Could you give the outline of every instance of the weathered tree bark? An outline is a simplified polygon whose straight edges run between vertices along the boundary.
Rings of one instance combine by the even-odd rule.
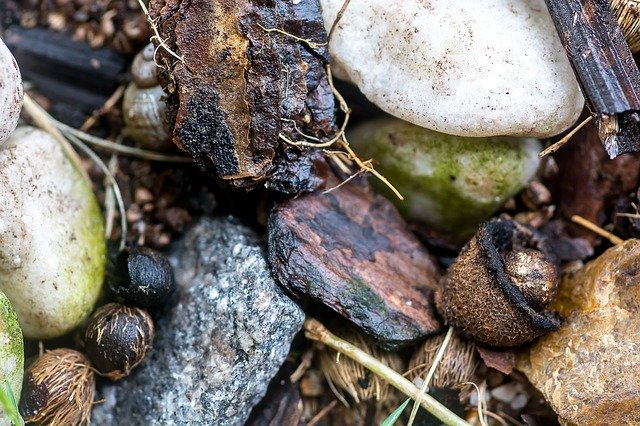
[[[302,133],[318,138],[325,138],[334,133],[334,99],[324,68],[327,62],[326,35],[317,1],[292,2],[284,0],[193,0],[151,0],[150,12],[167,47],[158,46],[158,59],[165,69],[162,75],[167,96],[168,115],[174,132],[174,142],[193,157],[199,165],[233,187],[249,187],[266,180],[267,186],[282,192],[293,193],[313,190],[322,180],[315,179],[312,172],[306,179],[299,177],[298,163],[314,165],[302,151],[286,144],[280,136],[294,141],[303,139]],[[298,176],[295,182],[286,179],[293,175]],[[181,57],[176,58],[168,49]]]

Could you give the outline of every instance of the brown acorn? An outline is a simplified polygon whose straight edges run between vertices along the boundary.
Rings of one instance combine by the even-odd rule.
[[[338,352],[325,346],[318,354],[321,369],[330,385],[344,391],[357,403],[370,400],[385,401],[389,396],[391,391],[387,382],[365,368],[360,364],[346,357],[341,357],[337,360]],[[396,371],[400,371],[402,367],[402,361],[397,353],[384,351],[375,345],[374,341],[352,328],[339,328],[335,334],[373,356]]]
[[[38,357],[25,371],[19,407],[20,412],[26,422],[50,425],[78,425],[89,424],[91,410],[95,393],[95,376],[86,358],[82,353],[69,349],[62,348],[48,351]]]
[[[154,335],[154,327],[152,319],[147,312],[139,308],[125,306],[115,303],[110,303],[98,309],[91,318],[84,335],[85,351],[95,370],[101,375],[115,381],[127,376],[132,370],[144,360],[151,347]]]
[[[462,250],[457,259],[450,267],[443,281],[443,288],[435,299],[442,316],[463,335],[481,344],[497,347],[507,347],[518,346],[547,332],[557,330],[561,324],[558,315],[543,310],[555,295],[558,282],[557,267],[541,236],[533,229],[508,219],[495,219],[482,224],[473,238]]]

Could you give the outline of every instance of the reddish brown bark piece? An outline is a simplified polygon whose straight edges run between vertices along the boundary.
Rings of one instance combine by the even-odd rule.
[[[480,347],[475,347],[478,353],[487,366],[508,375],[513,371],[516,363],[516,358],[515,353],[511,350],[497,350]]]
[[[433,291],[439,284],[440,274],[433,258],[407,228],[405,223],[391,203],[381,196],[375,194],[361,181],[349,183],[326,194],[318,192],[287,201],[279,205],[272,211],[268,225],[269,247],[269,260],[279,282],[293,293],[309,296],[321,302],[352,322],[386,348],[396,348],[416,341],[440,330],[441,325],[433,305]]]
[[[290,167],[296,168],[296,161],[305,161],[304,154],[292,159],[286,152],[294,149],[281,140],[280,134],[294,141],[302,139],[302,132],[320,139],[334,133],[334,100],[324,69],[326,58],[326,35],[317,1],[292,2],[283,0],[260,1],[256,0],[151,0],[150,15],[156,19],[160,35],[170,49],[183,59],[178,59],[163,47],[159,47],[157,59],[165,68],[163,84],[167,93],[168,118],[174,129],[174,142],[193,157],[200,166],[233,187],[249,187],[268,179],[271,188],[285,192],[311,191],[319,182],[311,176],[293,185],[287,180],[281,183],[280,178],[294,174],[285,172]]]

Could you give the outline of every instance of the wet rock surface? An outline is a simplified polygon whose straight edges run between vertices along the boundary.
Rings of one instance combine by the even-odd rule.
[[[433,293],[438,284],[440,274],[435,261],[409,230],[393,205],[383,197],[375,194],[363,180],[355,180],[328,193],[320,191],[281,203],[271,213],[268,226],[269,260],[275,275],[281,284],[294,293],[308,296],[321,302],[349,320],[385,347],[394,348],[411,343],[439,330],[441,325],[433,306]],[[334,186],[340,182],[336,181],[330,184]]]
[[[131,377],[102,389],[102,396],[107,401],[95,409],[92,420],[99,425],[139,424],[152,425],[189,424],[243,425],[252,409],[264,395],[269,384],[286,358],[292,339],[301,326],[304,315],[297,305],[282,293],[271,277],[263,250],[255,233],[232,218],[202,219],[173,247],[172,258],[179,287],[175,305],[158,316],[156,339],[149,358]]]
[[[562,314],[565,319],[560,329],[543,337],[534,344],[530,350],[520,354],[517,366],[544,395],[560,418],[562,424],[596,425],[638,424],[640,420],[640,389],[637,378],[640,373],[640,356],[637,349],[640,338],[639,301],[640,295],[640,240],[633,239],[610,249],[576,273],[565,278],[561,283],[557,300],[551,306]]]

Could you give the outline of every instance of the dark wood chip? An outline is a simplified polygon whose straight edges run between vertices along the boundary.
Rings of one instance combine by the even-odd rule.
[[[640,96],[640,73],[609,4],[608,0],[546,0],[548,8],[565,49],[600,130],[600,137],[609,155],[613,158],[621,154],[640,151]]]
[[[279,204],[272,212],[268,224],[269,258],[273,270],[280,283],[293,293],[309,296],[321,302],[352,322],[386,348],[395,348],[409,344],[440,330],[441,326],[432,302],[434,290],[438,287],[440,275],[434,259],[407,228],[405,223],[391,203],[382,196],[375,195],[363,181],[355,180],[326,194],[319,192],[302,196]]]

